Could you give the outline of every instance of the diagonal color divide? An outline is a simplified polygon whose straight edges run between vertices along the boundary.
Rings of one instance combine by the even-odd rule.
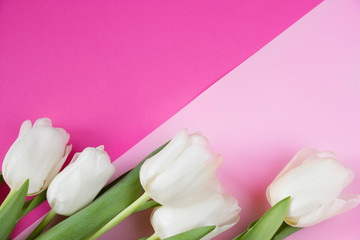
[[[332,149],[344,164],[352,167],[359,177],[360,171],[358,145],[360,138],[360,115],[358,109],[360,101],[360,46],[360,34],[356,25],[360,20],[360,1],[350,0],[346,1],[328,0],[323,3],[215,84],[115,161],[118,175],[135,165],[140,159],[157,146],[166,141],[179,129],[185,127],[192,131],[201,130],[210,140],[212,147],[223,155],[224,161],[219,171],[219,176],[226,189],[237,198],[242,209],[240,223],[217,239],[230,239],[242,230],[252,221],[260,216],[266,209],[265,189],[281,169],[300,148],[311,146],[323,149]],[[360,233],[357,225],[360,219],[360,208],[318,225],[299,232],[291,239],[357,239]],[[151,227],[146,224],[149,214],[134,216],[105,235],[102,239],[116,239],[119,235],[134,239],[151,234]],[[358,178],[350,187],[351,192],[356,192],[360,187]],[[141,232],[135,222],[141,222],[143,229]]]
[[[158,1],[154,4],[146,1],[61,1],[41,1],[34,4],[23,0],[9,1],[5,0],[0,3],[0,131],[0,156],[4,156],[17,134],[18,128],[23,120],[47,116],[53,119],[55,126],[61,126],[70,133],[74,151],[79,151],[88,146],[97,146],[103,143],[113,159],[123,153],[160,125],[213,83],[250,56],[302,16],[318,4],[322,0],[250,0],[202,1],[179,1],[175,3],[167,1]],[[47,205],[45,204],[30,214],[15,231],[15,236],[45,212]]]

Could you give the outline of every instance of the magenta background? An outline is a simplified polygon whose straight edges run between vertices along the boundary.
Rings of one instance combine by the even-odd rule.
[[[179,110],[200,93],[263,46],[320,2],[320,0],[295,0],[290,2],[286,0],[198,1],[12,1],[1,0],[0,5],[0,134],[0,156],[4,156],[16,136],[20,124],[26,119],[34,120],[39,117],[47,116],[53,119],[55,125],[64,127],[71,135],[71,142],[74,146],[74,150],[81,150],[88,146],[105,145],[113,160],[124,152]]]
[[[69,133],[76,152],[86,147],[104,144],[112,159],[119,156],[160,125],[217,80],[246,59],[321,1],[247,0],[243,1],[210,1],[156,2],[98,1],[56,2],[0,1],[0,156],[4,156],[14,139],[23,120],[46,116],[51,117],[56,125],[64,127]],[[360,5],[358,0],[327,0],[307,16],[212,87],[184,109],[124,155],[116,163],[120,172],[132,166],[151,150],[170,137],[178,128],[187,127],[192,131],[202,130],[209,138],[215,150],[223,154],[225,161],[219,173],[220,178],[230,193],[236,196],[243,210],[240,223],[222,237],[233,236],[268,208],[264,194],[265,187],[298,149],[308,146],[334,150],[341,161],[353,168],[359,176],[360,106],[360,47],[360,35],[358,28]],[[296,234],[290,239],[359,239],[360,213],[358,209]],[[143,227],[144,232],[138,232],[136,237],[152,233],[145,216],[136,215],[103,238],[115,239],[127,229]],[[349,188],[354,192],[360,192],[359,179]],[[30,222],[23,222],[23,228]]]

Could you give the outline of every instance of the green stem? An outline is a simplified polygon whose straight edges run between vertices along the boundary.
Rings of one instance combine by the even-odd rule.
[[[127,217],[142,205],[150,199],[150,197],[146,192],[142,195],[130,205],[122,211],[116,216],[112,219],[96,232],[87,239],[89,240],[94,240],[96,239],[108,231]]]
[[[31,240],[35,238],[39,235],[41,234],[41,233],[48,225],[57,214],[56,213],[53,209],[51,209],[46,216],[42,221],[35,229],[26,239],[27,240]]]
[[[0,212],[10,200],[14,195],[16,192],[16,190],[11,189],[7,196],[3,202],[0,207]]]
[[[160,240],[160,237],[155,233],[148,238],[146,239],[149,240]]]

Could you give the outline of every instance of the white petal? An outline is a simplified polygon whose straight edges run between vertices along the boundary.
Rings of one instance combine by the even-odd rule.
[[[291,196],[292,198],[289,210],[288,217],[296,217],[313,211],[319,207],[319,206],[328,204],[336,199],[344,188],[352,181],[353,176],[353,172],[349,169],[340,164],[336,159],[324,159],[311,157],[307,159],[299,166],[290,170],[272,183],[268,189],[268,195],[270,203],[273,205],[282,199]]]
[[[52,127],[52,123],[50,119],[48,118],[40,118],[42,119],[37,119],[35,122],[33,127],[35,128],[36,127]]]
[[[275,180],[279,178],[286,173],[294,168],[295,168],[301,165],[304,160],[315,154],[319,153],[319,151],[315,149],[309,148],[305,148],[296,153],[295,155],[285,167],[277,176],[275,179]]]
[[[65,151],[63,158],[52,168],[47,177],[42,188],[42,189],[39,190],[41,191],[45,189],[48,188],[49,185],[54,178],[59,172],[64,164],[68,156],[72,149],[72,145],[67,145]],[[39,193],[40,192],[36,192],[36,193],[27,194],[30,195],[35,195]]]
[[[203,199],[198,199],[190,204],[183,206],[180,208],[173,208],[165,206],[159,208],[154,211],[151,217],[151,222],[155,231],[161,239],[169,237],[198,227],[216,225],[217,227],[211,235],[205,237],[204,239],[209,239],[219,234],[234,225],[239,219],[238,214],[241,209],[237,206],[237,202],[233,198],[213,192],[208,192],[203,194]]]
[[[226,207],[219,219],[220,219],[219,225],[212,231],[200,240],[209,240],[213,238],[223,232],[229,229],[235,225],[239,220],[240,219],[239,214],[241,209],[239,208],[237,200],[229,195],[224,195],[225,205]]]
[[[73,163],[77,160],[81,153],[79,152],[74,154],[72,159],[69,164],[69,165]]]
[[[174,138],[157,154],[151,158],[148,159],[142,166],[140,170],[140,181],[144,189],[147,190],[151,182],[158,173],[163,171],[170,166],[183,151],[189,143],[190,139],[187,135],[187,130],[184,129],[176,134]]]
[[[162,238],[164,238],[202,226],[217,225],[219,220],[218,218],[221,214],[221,211],[224,204],[224,199],[219,195],[215,194],[204,201],[195,203],[186,207],[180,208],[173,208],[164,206],[157,209],[153,214],[151,220],[156,233]]]
[[[102,151],[104,151],[104,145],[101,145],[96,148],[96,149]]]
[[[165,171],[158,174],[151,184],[148,190],[149,195],[156,201],[162,204],[162,205],[175,206],[181,203],[184,199],[203,186],[207,181],[213,177],[221,161],[215,154],[201,146],[193,145],[186,148],[185,150],[172,165],[168,167]]]
[[[352,195],[346,196],[344,195],[330,203],[323,205],[316,209],[296,219],[287,218],[286,220],[290,225],[298,227],[307,227],[316,224],[332,217],[340,214],[350,210],[357,206],[360,202],[360,195]]]
[[[6,168],[6,172],[4,175],[4,179],[13,190],[18,190],[26,179],[29,179],[29,187],[28,194],[30,195],[38,192],[42,190],[49,173],[54,166],[63,158],[65,149],[67,142],[65,138],[64,140],[63,134],[56,129],[49,127],[36,127],[28,130],[22,137],[17,139],[11,147],[5,157],[4,162]]]
[[[104,186],[116,170],[112,164],[111,164],[109,156],[103,151],[97,150],[94,148],[86,148],[79,156],[77,160],[68,166],[59,174],[55,178],[50,185],[47,193],[47,197],[50,205],[56,213],[68,216],[74,213],[87,205],[95,198],[98,193]]]
[[[29,120],[27,120],[23,122],[20,128],[19,134],[19,138],[21,137],[29,131],[32,127],[31,121]]]

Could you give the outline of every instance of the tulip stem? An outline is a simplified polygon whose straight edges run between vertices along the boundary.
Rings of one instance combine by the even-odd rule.
[[[7,196],[3,202],[0,207],[0,211],[2,210],[14,195],[16,192],[15,190],[11,189]]]
[[[108,231],[119,223],[127,217],[151,198],[150,197],[145,191],[141,196],[130,205],[122,211],[112,219],[96,232],[87,239],[88,240],[94,240],[96,239]]]
[[[160,237],[155,233],[148,238],[146,239],[149,240],[160,240]]]
[[[51,209],[46,216],[42,221],[34,230],[26,239],[27,240],[31,240],[35,238],[39,235],[41,234],[41,233],[48,225],[57,214],[56,213],[53,209]]]

